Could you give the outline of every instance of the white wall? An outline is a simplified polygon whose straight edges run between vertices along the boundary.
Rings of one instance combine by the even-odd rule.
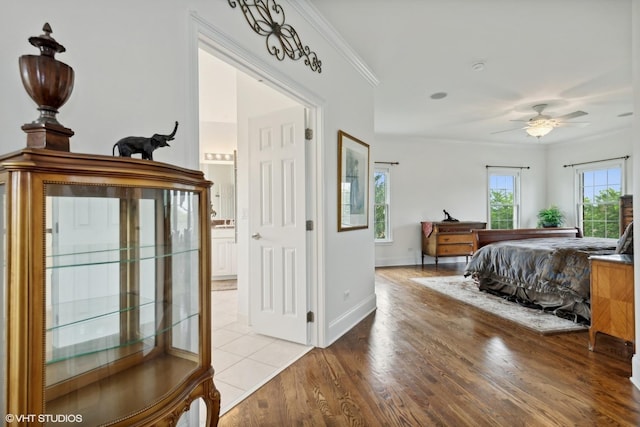
[[[523,144],[505,145],[455,141],[439,141],[414,138],[401,138],[378,135],[373,156],[374,161],[396,161],[400,164],[391,168],[391,213],[392,243],[377,244],[375,250],[376,266],[421,264],[421,238],[420,221],[441,220],[445,217],[442,212],[445,208],[453,217],[462,221],[487,221],[487,166],[518,166],[531,168],[521,170],[522,204],[521,227],[536,227],[536,211],[545,205],[545,187],[540,185],[546,174],[545,148],[538,144]],[[442,258],[438,262],[451,262],[461,260],[457,258]],[[433,258],[425,256],[425,263],[434,263]]]
[[[185,5],[171,0],[126,2],[119,0],[96,7],[94,3],[78,1],[52,2],[40,0],[28,3],[10,2],[3,4],[1,23],[7,34],[0,41],[2,60],[0,66],[0,88],[3,95],[0,104],[0,121],[4,128],[3,152],[23,148],[26,137],[19,127],[24,123],[34,120],[38,115],[35,104],[27,95],[20,80],[18,69],[18,57],[24,54],[39,54],[38,50],[26,41],[31,36],[42,34],[43,23],[50,22],[54,38],[66,47],[67,52],[55,56],[71,66],[75,69],[75,87],[71,97],[58,116],[60,122],[75,131],[76,135],[71,138],[71,150],[75,152],[111,155],[113,143],[124,136],[171,132],[175,120],[181,122],[172,149],[157,150],[154,159],[185,165],[197,166],[197,157],[190,159],[193,148],[185,138],[187,122],[187,66]]]
[[[373,88],[321,34],[284,0],[280,2],[285,9],[287,22],[296,28],[303,42],[315,50],[322,61],[322,73],[313,72],[300,61],[278,61],[267,53],[264,40],[249,28],[239,8],[232,9],[226,1],[216,0],[116,0],[98,3],[79,0],[52,1],[35,0],[27,2],[6,2],[0,20],[4,32],[0,42],[0,122],[3,132],[2,153],[23,148],[27,139],[19,126],[38,117],[35,106],[22,87],[17,66],[18,56],[38,53],[27,41],[28,37],[41,34],[43,23],[50,22],[55,38],[68,49],[57,58],[72,66],[77,74],[74,93],[59,115],[60,122],[77,133],[71,140],[71,150],[75,152],[111,155],[112,146],[120,137],[171,131],[174,120],[181,122],[172,147],[158,150],[154,156],[156,160],[193,168],[198,168],[198,133],[197,102],[189,96],[197,84],[196,53],[190,29],[190,12],[196,11],[201,18],[244,50],[261,59],[263,69],[272,70],[321,99],[322,119],[317,130],[319,163],[318,204],[320,208],[318,254],[321,289],[318,318],[323,320],[320,345],[329,345],[375,307],[373,234],[370,229],[337,234],[337,130],[342,129],[373,144]],[[350,289],[349,298],[344,297],[344,289]]]

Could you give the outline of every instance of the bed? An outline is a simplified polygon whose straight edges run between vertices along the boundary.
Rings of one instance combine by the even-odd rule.
[[[490,292],[527,306],[533,306],[580,323],[589,324],[591,319],[590,302],[590,271],[589,256],[607,254],[632,252],[632,225],[629,225],[620,239],[582,237],[579,230],[568,228],[546,229],[496,230],[474,230],[474,253],[465,269],[464,275],[473,277],[480,290]]]

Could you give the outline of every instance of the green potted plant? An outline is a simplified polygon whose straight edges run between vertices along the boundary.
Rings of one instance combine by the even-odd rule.
[[[545,228],[552,227],[558,227],[563,224],[564,220],[564,215],[557,206],[553,205],[548,208],[540,210],[537,216],[539,220],[538,225]]]

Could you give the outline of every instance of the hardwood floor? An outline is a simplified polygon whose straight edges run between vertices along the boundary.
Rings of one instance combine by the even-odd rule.
[[[411,277],[461,274],[464,264],[440,264],[437,271],[431,266],[392,267],[376,269],[377,310],[328,348],[312,350],[221,418],[218,426],[585,426],[640,426],[640,391],[630,383],[631,367],[628,348],[613,340],[598,343],[600,353],[588,351],[588,332],[582,332],[550,336],[542,336],[467,305],[457,302],[410,281]]]

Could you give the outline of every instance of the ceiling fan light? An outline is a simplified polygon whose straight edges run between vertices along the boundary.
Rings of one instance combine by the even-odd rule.
[[[531,126],[525,129],[528,135],[533,136],[539,138],[546,135],[553,130],[553,126]]]

